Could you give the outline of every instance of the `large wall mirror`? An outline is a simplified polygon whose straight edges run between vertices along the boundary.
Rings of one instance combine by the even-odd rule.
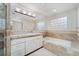
[[[34,31],[35,29],[35,25],[36,27],[35,23],[36,24],[34,20],[32,20],[34,19],[26,16],[24,17],[21,16],[19,19],[15,18],[17,19],[12,19],[11,23],[12,25],[12,32],[15,33],[29,33]]]
[[[19,19],[14,19],[16,20],[12,20],[12,32],[18,32],[16,33],[21,32],[23,31],[23,22],[22,24],[21,20],[17,21],[15,21]]]

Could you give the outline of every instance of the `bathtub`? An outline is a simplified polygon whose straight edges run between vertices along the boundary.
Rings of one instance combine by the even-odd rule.
[[[70,49],[71,47],[71,41],[60,39],[50,37],[46,37],[44,40],[44,44],[47,43],[48,43],[59,46],[63,47],[67,49]]]

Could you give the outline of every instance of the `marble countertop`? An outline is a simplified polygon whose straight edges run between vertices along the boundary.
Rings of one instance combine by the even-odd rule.
[[[27,34],[23,33],[25,34],[21,33],[23,34],[17,34],[9,36],[12,38],[19,38],[30,37],[41,35],[43,34],[41,33],[25,33]]]

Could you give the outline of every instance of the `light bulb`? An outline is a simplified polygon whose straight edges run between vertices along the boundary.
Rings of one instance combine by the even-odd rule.
[[[21,12],[24,14],[28,13],[24,10]]]
[[[18,12],[20,12],[22,10],[18,8],[14,9]]]
[[[31,12],[29,12],[28,15],[31,15]]]

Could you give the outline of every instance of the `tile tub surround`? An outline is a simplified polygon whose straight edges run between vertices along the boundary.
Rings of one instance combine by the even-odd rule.
[[[50,37],[46,37],[44,41],[44,45],[46,43],[56,44],[55,45],[61,46],[65,48],[71,48],[71,41],[60,39]]]
[[[79,53],[75,51],[72,51],[70,48],[70,50],[58,45],[53,44],[49,43],[45,43],[44,46],[44,48],[48,50],[58,56],[79,56]]]
[[[53,37],[54,38],[63,39],[71,41],[78,40],[77,37],[78,37],[76,32],[46,32],[46,37]]]

